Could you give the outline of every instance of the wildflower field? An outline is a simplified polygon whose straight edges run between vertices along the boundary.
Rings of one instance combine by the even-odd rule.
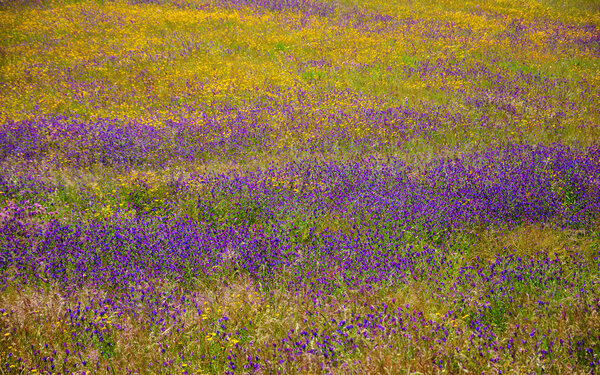
[[[600,4],[589,0],[0,0],[0,374],[524,374],[528,373],[597,374],[600,369]]]

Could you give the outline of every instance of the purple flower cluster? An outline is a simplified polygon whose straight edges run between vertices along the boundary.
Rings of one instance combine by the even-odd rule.
[[[155,127],[132,121],[108,119],[90,122],[59,116],[46,119],[36,120],[28,120],[7,123],[0,132],[0,158],[22,158],[28,160],[38,160],[45,157],[51,157],[56,163],[65,162],[81,166],[93,164],[99,164],[113,166],[138,165],[148,161],[151,154],[159,161],[161,138],[165,133]]]
[[[58,354],[42,346],[33,348],[45,359],[36,366],[51,371],[60,359],[69,368],[92,368],[101,362],[76,355],[88,347],[110,357],[119,344],[116,337],[131,330],[131,322],[174,342],[188,330],[190,311],[204,324],[198,339],[231,349],[213,357],[159,341],[160,365],[172,370],[178,366],[201,363],[199,369],[223,372],[293,370],[305,369],[306,358],[316,358],[323,370],[337,368],[345,356],[374,347],[380,351],[419,350],[407,356],[421,356],[441,369],[453,369],[469,365],[463,359],[477,356],[477,363],[489,363],[493,368],[534,356],[547,368],[557,365],[555,352],[586,368],[595,368],[598,361],[591,327],[567,332],[542,330],[518,316],[524,309],[534,316],[580,313],[598,308],[597,268],[576,254],[539,253],[534,257],[519,256],[508,251],[490,260],[480,259],[459,236],[462,229],[475,226],[492,227],[541,223],[594,230],[600,210],[600,153],[597,146],[578,151],[561,145],[541,146],[510,145],[452,158],[437,159],[418,167],[395,160],[313,164],[306,162],[244,174],[198,175],[171,182],[172,195],[178,200],[193,194],[189,186],[207,185],[198,199],[198,218],[164,215],[64,223],[54,220],[36,230],[26,230],[34,218],[51,216],[40,204],[10,204],[3,209],[0,229],[2,288],[58,284],[67,297],[79,301],[64,314],[74,347]],[[219,319],[206,316],[202,297],[189,288],[235,279],[241,275],[266,293],[281,289],[307,307],[304,317],[294,326],[259,343],[247,334],[257,328],[249,316],[222,314]],[[348,297],[348,292],[369,298],[385,291],[417,288],[434,300],[444,301],[444,309],[435,315],[388,299],[367,304]],[[349,225],[335,230],[328,222],[334,214]],[[326,311],[334,300],[340,309],[327,312],[329,319],[323,320],[318,311]],[[80,290],[92,290],[92,297],[82,300],[77,297]],[[579,311],[563,302],[565,298],[573,299]],[[118,319],[128,315],[129,325]]]
[[[330,3],[312,0],[221,0],[216,4],[229,7],[245,7],[249,6],[263,8],[274,11],[284,11],[300,12],[307,16],[332,17],[335,13],[336,6]]]
[[[248,274],[257,284],[272,288],[282,284],[288,293],[308,297],[309,305],[323,307],[341,291],[352,291],[366,295],[385,288],[415,285],[427,286],[428,293],[446,302],[449,310],[437,317],[427,316],[410,306],[389,308],[385,303],[373,304],[368,313],[332,313],[326,324],[315,324],[309,311],[301,326],[278,338],[270,338],[272,351],[265,353],[255,350],[251,341],[230,351],[229,371],[239,368],[272,371],[277,368],[298,368],[306,355],[314,356],[329,367],[335,367],[342,356],[367,347],[369,342],[379,342],[386,351],[408,346],[431,350],[432,360],[441,368],[461,364],[465,355],[479,355],[478,361],[488,362],[520,360],[526,354],[515,349],[515,345],[531,348],[545,365],[551,365],[554,351],[570,351],[575,358],[584,357],[596,361],[594,356],[586,357],[591,338],[570,342],[556,340],[557,332],[539,332],[532,326],[512,328],[510,341],[504,340],[507,323],[524,308],[533,309],[536,314],[549,314],[548,305],[566,294],[578,296],[578,303],[585,307],[587,295],[597,296],[597,284],[586,280],[591,269],[577,257],[561,259],[540,253],[534,260],[510,255],[488,262],[478,259],[464,266],[452,246],[408,245],[405,235],[377,229],[358,231],[351,236],[325,233],[303,245],[291,242],[283,232],[264,233],[238,227],[221,230],[207,230],[192,222],[137,220],[117,225],[93,224],[87,227],[53,224],[35,250],[21,249],[13,264],[17,272],[12,281],[24,285],[45,282],[57,282],[73,294],[82,287],[110,291],[108,295],[80,304],[78,309],[66,311],[72,340],[80,350],[91,345],[108,354],[116,344],[111,335],[127,330],[122,324],[108,325],[97,317],[129,315],[149,330],[159,332],[184,332],[185,326],[184,311],[197,311],[200,317],[202,308],[197,296],[186,291],[185,286],[231,276],[237,272]],[[208,333],[221,342],[240,337],[242,331],[229,328],[230,318],[223,316]],[[165,361],[162,365],[170,367],[173,359],[197,361],[193,353],[162,351]],[[168,294],[156,286],[156,280],[175,280],[182,288]],[[66,352],[63,360],[79,361]],[[522,299],[529,295],[536,295],[536,302]],[[252,329],[252,321],[244,322],[246,330]]]
[[[260,216],[261,221],[304,215],[302,219],[314,219],[332,212],[347,218],[373,218],[375,224],[387,225],[392,222],[396,228],[418,225],[428,228],[458,228],[466,226],[512,226],[527,223],[552,223],[572,227],[589,227],[597,218],[600,201],[598,150],[596,145],[580,152],[561,145],[545,146],[509,145],[448,159],[437,159],[417,168],[397,160],[386,163],[375,159],[369,159],[353,162],[316,164],[309,162],[291,165],[285,169],[268,169],[248,174],[202,175],[178,182],[181,191],[195,180],[210,186],[212,195],[204,205],[211,205],[226,200],[244,209],[248,216]]]

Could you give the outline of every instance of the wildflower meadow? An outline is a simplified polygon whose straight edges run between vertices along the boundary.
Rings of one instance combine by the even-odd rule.
[[[0,0],[0,374],[600,374],[600,4],[591,0]]]

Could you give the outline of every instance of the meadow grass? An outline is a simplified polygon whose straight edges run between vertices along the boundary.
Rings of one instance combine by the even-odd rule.
[[[220,0],[0,0],[0,373],[319,373],[597,373],[600,366],[600,129],[600,15],[597,3],[589,0],[542,1]]]

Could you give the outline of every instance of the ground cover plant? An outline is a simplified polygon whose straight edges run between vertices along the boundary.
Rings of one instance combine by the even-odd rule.
[[[600,366],[600,7],[592,0],[379,1],[373,0],[0,0],[0,373],[262,374],[429,373],[598,373]]]

